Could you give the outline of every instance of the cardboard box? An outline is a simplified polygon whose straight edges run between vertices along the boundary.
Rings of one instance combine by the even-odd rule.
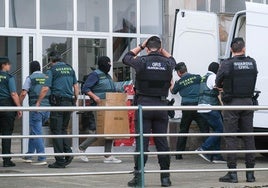
[[[129,134],[129,128],[128,111],[126,110],[124,111],[97,111],[97,133],[100,134]],[[101,106],[126,106],[127,99],[127,95],[124,93],[106,93],[106,100],[102,100],[101,102]],[[105,139],[114,139],[119,137],[109,137]]]

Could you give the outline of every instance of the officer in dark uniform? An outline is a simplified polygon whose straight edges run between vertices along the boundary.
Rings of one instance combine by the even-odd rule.
[[[256,63],[254,59],[249,57],[245,57],[245,43],[243,38],[235,38],[231,44],[232,57],[222,62],[216,77],[216,86],[223,90],[222,99],[224,105],[253,105],[252,98],[254,93],[255,85],[258,73]],[[224,128],[224,133],[249,132],[253,132],[253,110],[230,110],[223,112]],[[238,141],[236,136],[225,136],[226,148],[228,150],[237,150],[238,145]],[[218,180],[221,182],[227,182],[238,183],[237,172],[229,172]],[[242,136],[246,150],[255,150],[254,136]],[[236,154],[231,153],[227,155],[227,166],[231,169],[235,169],[237,165],[237,161]],[[253,153],[246,153],[245,156],[245,163],[247,168],[254,168],[255,164],[255,157]],[[252,171],[247,171],[246,176],[247,182],[255,182],[254,172]]]
[[[171,84],[172,76],[172,72],[176,63],[173,57],[165,50],[161,48],[161,40],[154,35],[142,44],[128,52],[123,59],[123,63],[134,68],[136,72],[136,80],[135,84],[136,92],[136,97],[135,102],[137,105],[148,106],[166,106],[167,104],[166,98],[168,95],[168,91]],[[167,133],[168,117],[167,111],[145,111],[143,114],[143,133]],[[157,151],[169,151],[169,149],[166,137],[153,137],[156,145]],[[170,166],[170,155],[158,155],[158,160],[161,170],[168,170]],[[135,156],[135,160],[134,173],[135,177],[128,183],[128,186],[133,187],[137,186],[139,181],[139,176],[138,172],[139,170],[138,163],[139,157]],[[169,173],[161,173],[161,185],[165,187],[171,186],[170,175]],[[144,140],[144,151],[148,151],[149,138],[147,136]],[[146,47],[148,55],[146,56],[137,56],[138,53],[145,48]],[[136,151],[139,151],[139,141],[137,138],[136,143]],[[147,160],[147,156],[145,156],[145,164]],[[138,115],[136,115],[136,120],[137,122]],[[138,128],[136,123],[136,125],[136,131]]]
[[[9,59],[6,57],[0,57],[0,106],[21,106],[20,101],[18,95],[16,91],[16,86],[14,77],[7,73],[9,72],[11,67]],[[0,130],[2,135],[12,135],[13,130],[14,126],[14,122],[16,115],[16,112],[0,112]],[[11,154],[11,139],[2,139],[2,153],[5,154]],[[3,157],[3,167],[10,167],[17,166],[11,161],[11,157]],[[22,112],[20,110],[18,113],[17,111],[17,115],[19,118],[22,116]]]
[[[46,95],[49,89],[51,90],[50,102],[51,106],[73,106],[76,104],[79,92],[76,75],[75,76],[75,72],[71,66],[63,62],[61,55],[54,51],[49,54],[49,59],[52,65],[50,69],[46,73],[48,77],[41,91],[39,98],[37,102],[37,106],[40,106],[41,101]],[[67,130],[71,114],[71,112],[60,112],[52,111],[50,117],[50,128],[53,135],[62,135],[67,134]],[[53,145],[55,153],[70,153],[72,152],[70,144],[71,140],[67,138],[53,138]],[[73,156],[55,156],[56,162],[52,164],[49,164],[48,168],[64,168],[71,163]]]

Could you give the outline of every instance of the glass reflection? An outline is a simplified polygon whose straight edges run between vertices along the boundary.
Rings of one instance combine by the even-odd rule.
[[[36,28],[36,1],[34,0],[10,0],[9,7],[9,21],[10,27],[19,28]]]
[[[78,54],[79,52],[78,60],[79,70],[78,74],[78,78],[81,82],[84,78],[84,76],[86,76],[90,73],[97,68],[98,57],[106,55],[107,49],[107,44],[106,39],[86,39],[80,38],[78,41]]]
[[[52,51],[58,51],[62,56],[65,63],[72,65],[72,38],[60,37],[43,37],[43,46],[42,50],[43,62],[43,68],[46,70],[49,66],[48,57],[48,53]]]
[[[78,0],[77,4],[78,8],[77,14],[78,20],[78,30],[83,31],[97,31],[105,32],[109,31],[109,4],[108,0]]]
[[[41,0],[40,3],[40,13],[41,11],[40,20],[40,25],[41,29],[49,29],[68,30],[72,30],[73,28],[73,0]]]
[[[113,3],[113,30],[114,32],[127,33],[136,33],[137,17],[136,8],[137,10],[137,2],[133,0],[114,0]]]
[[[4,27],[5,23],[5,8],[4,10],[5,7],[4,0],[0,0],[0,27]]]
[[[137,46],[137,42],[136,38],[128,38],[118,37],[114,37],[113,40],[113,62],[114,80],[117,81],[125,81],[133,79],[131,74],[132,70],[127,66],[122,63],[122,59],[126,53],[136,46]]]

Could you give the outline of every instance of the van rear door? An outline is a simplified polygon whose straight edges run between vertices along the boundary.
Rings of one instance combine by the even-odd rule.
[[[268,105],[268,73],[267,75],[268,67],[268,52],[267,48],[268,42],[268,5],[256,3],[246,3],[246,9],[247,7],[246,14],[246,53],[255,59],[257,63],[259,73],[258,74],[258,78],[256,86],[256,89],[261,91],[259,99],[259,105]],[[254,127],[263,128],[268,128],[267,115],[268,111],[256,111],[254,115]]]
[[[204,12],[198,11],[180,10],[176,10],[176,14],[175,21],[173,37],[172,54],[175,59],[177,63],[180,62],[185,62],[190,73],[200,74],[203,75],[207,72],[207,68],[210,63],[214,61],[218,62],[219,50],[219,39],[218,24],[217,15],[213,13]],[[180,105],[180,98],[178,94],[175,96],[169,96],[171,97],[175,97],[176,101],[176,105]],[[174,81],[179,79],[176,73],[174,73]]]

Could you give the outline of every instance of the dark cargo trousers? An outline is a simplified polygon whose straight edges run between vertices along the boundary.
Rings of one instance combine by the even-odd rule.
[[[224,133],[232,133],[241,132],[245,133],[249,132],[253,132],[253,115],[254,111],[245,110],[231,111],[227,110],[229,111],[223,111],[224,129]],[[237,136],[227,136],[225,137],[226,149],[229,150],[237,150],[238,148],[238,140]],[[231,102],[225,103],[223,104],[226,105],[252,105],[252,99],[250,98],[234,98]],[[245,146],[245,150],[255,150],[255,145],[254,136],[242,136],[243,141]],[[245,154],[245,163],[247,168],[253,168],[255,165],[255,155],[252,153],[249,153]],[[232,153],[228,154],[227,155],[227,166],[230,168],[236,168],[237,163],[237,159],[236,154]]]
[[[143,111],[143,118],[142,116],[143,124],[143,132],[144,134],[157,133],[167,133],[168,121],[168,116],[167,111]],[[156,97],[138,96],[136,100],[137,105],[148,106],[166,106],[167,102],[160,99],[160,97]],[[162,151],[169,151],[168,143],[167,141],[167,137],[154,137],[154,140],[157,151],[161,152]],[[158,155],[158,161],[161,170],[168,170],[170,166],[170,155]],[[148,152],[149,141],[149,137],[144,137],[144,143],[143,148],[145,152]],[[140,157],[139,156],[135,156],[135,165],[134,169],[139,171],[139,165],[138,167]],[[139,128],[138,121],[138,113],[136,113],[136,132],[138,133]],[[139,140],[137,137],[136,142],[136,151],[139,151]],[[148,158],[146,154],[144,157],[144,162],[145,164]],[[163,176],[164,175],[169,176],[168,172],[161,175]]]
[[[205,119],[196,111],[182,111],[182,117],[180,125],[180,129],[179,133],[188,133],[191,125],[192,121],[195,121],[197,124],[201,133],[208,133],[209,131],[209,127]],[[177,144],[177,151],[185,151],[187,139],[187,137],[178,137]]]
[[[67,135],[67,131],[69,122],[71,116],[71,112],[52,111],[50,115],[50,128],[53,135]],[[70,153],[72,152],[71,145],[71,139],[69,138],[53,138],[53,144],[54,152],[57,153]],[[60,165],[64,165],[65,161],[65,157],[63,156],[55,156],[56,162],[57,163]],[[73,106],[73,102],[70,100],[62,100],[59,106]]]
[[[0,112],[0,129],[1,135],[7,136],[12,135],[14,127],[14,123],[16,115],[16,112]],[[11,139],[2,139],[2,154],[11,154]],[[14,106],[14,104],[12,101],[12,99],[3,99],[1,100],[0,101],[0,106]],[[6,161],[10,161],[11,157],[3,157],[3,160]]]

